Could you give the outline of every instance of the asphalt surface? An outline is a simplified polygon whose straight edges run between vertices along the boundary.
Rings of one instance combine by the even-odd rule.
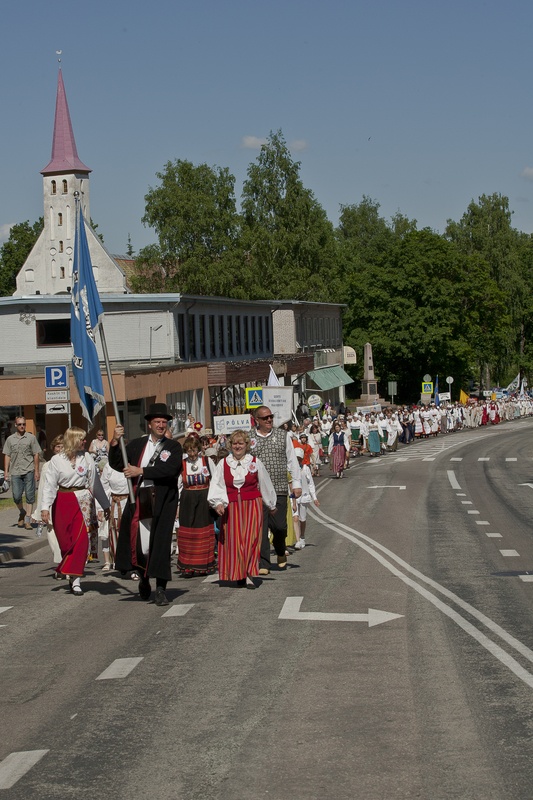
[[[170,609],[141,602],[134,582],[101,574],[99,562],[88,565],[83,598],[70,596],[64,583],[54,582],[48,546],[0,565],[0,676],[0,798],[135,798],[245,800],[264,796],[277,800],[427,798],[529,800],[533,795],[533,581],[533,538],[530,531],[533,500],[532,419],[484,430],[467,431],[419,442],[379,459],[357,458],[343,480],[319,479],[320,508],[311,512],[304,550],[291,555],[287,571],[273,570],[256,590],[220,588],[216,583],[175,578],[169,586]],[[390,618],[369,628],[368,609],[389,612]],[[124,666],[124,677],[106,678],[106,670]],[[26,545],[35,545],[35,534],[28,532]],[[181,616],[164,615],[179,608]]]

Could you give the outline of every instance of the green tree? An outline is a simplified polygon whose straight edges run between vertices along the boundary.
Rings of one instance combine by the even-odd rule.
[[[293,160],[280,130],[269,135],[256,161],[249,166],[242,196],[242,237],[241,244],[244,258],[248,266],[249,294],[251,298],[285,298],[320,301],[334,300],[338,291],[336,249],[333,227],[325,212],[309,189],[305,188],[300,177],[300,163]]]
[[[42,217],[32,225],[27,221],[12,226],[8,241],[4,243],[0,249],[0,296],[6,296],[12,295],[16,288],[16,277],[36,242],[44,226],[44,221]]]
[[[528,306],[531,287],[525,279],[526,265],[521,257],[525,255],[520,246],[520,234],[512,225],[512,214],[507,197],[496,194],[480,196],[476,204],[473,200],[459,222],[448,220],[445,236],[454,243],[461,254],[466,257],[475,255],[485,261],[487,274],[499,289],[504,305],[499,317],[495,318],[493,304],[489,302],[482,311],[488,315],[482,324],[487,340],[485,350],[487,357],[486,363],[480,364],[480,383],[486,386],[500,382],[511,366],[517,362],[519,351],[524,349],[524,315]]]
[[[146,205],[142,223],[154,228],[158,237],[158,244],[142,248],[138,253],[132,285],[135,291],[153,291],[156,284],[159,291],[178,291],[184,293],[211,295],[231,294],[236,297],[242,295],[241,278],[235,252],[239,228],[234,191],[235,179],[226,168],[210,167],[205,164],[195,166],[190,161],[178,160],[166,164],[163,172],[157,174],[160,184],[155,188],[151,188],[145,197]]]

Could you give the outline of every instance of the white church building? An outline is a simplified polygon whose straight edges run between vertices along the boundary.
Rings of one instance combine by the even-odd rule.
[[[90,220],[90,169],[80,160],[77,151],[62,74],[59,69],[51,160],[41,172],[43,178],[44,228],[17,277],[15,296],[69,294],[71,288],[75,230],[76,224],[75,197],[79,197],[85,220]],[[90,225],[86,221],[86,232],[95,278],[99,293],[123,293],[128,291],[125,273],[114,258],[110,255]]]

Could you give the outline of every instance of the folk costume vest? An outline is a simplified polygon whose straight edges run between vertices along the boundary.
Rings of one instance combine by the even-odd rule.
[[[257,435],[254,453],[263,463],[270,477],[277,495],[283,495],[287,494],[288,479],[287,468],[286,440],[287,434],[284,430],[274,429],[270,435],[266,437]]]
[[[224,461],[224,478],[226,485],[227,493],[229,502],[236,502],[239,497],[243,500],[251,500],[262,496],[258,486],[258,471],[256,459],[254,456],[252,461],[249,465],[246,474],[244,483],[239,489],[234,486],[232,473],[230,468],[226,459]]]

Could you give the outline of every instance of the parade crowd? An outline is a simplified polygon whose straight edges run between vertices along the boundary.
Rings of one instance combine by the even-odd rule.
[[[103,554],[102,574],[116,573],[137,583],[140,599],[150,600],[154,581],[156,605],[169,605],[166,591],[174,563],[181,578],[186,579],[218,573],[220,586],[256,588],[261,577],[271,573],[273,549],[276,570],[286,570],[288,556],[295,550],[304,550],[307,510],[311,504],[319,506],[314,479],[322,474],[341,479],[353,458],[378,457],[397,450],[398,442],[408,445],[418,439],[452,434],[461,429],[497,424],[533,415],[533,401],[528,397],[497,400],[408,406],[350,412],[342,402],[336,410],[327,405],[312,417],[300,406],[298,417],[276,429],[272,411],[264,405],[254,410],[252,431],[236,430],[229,435],[216,436],[188,415],[183,443],[172,437],[172,417],[163,403],[153,403],[145,417],[149,433],[124,444],[124,428],[118,424],[109,443],[100,429],[87,450],[85,430],[73,427],[50,443],[52,458],[45,463],[38,439],[27,431],[24,417],[15,418],[15,433],[7,438],[3,448],[5,479],[11,481],[14,502],[19,511],[18,526],[46,533],[55,565],[54,578],[67,581],[72,596],[83,596],[82,581],[87,563],[98,559],[99,545]]]

